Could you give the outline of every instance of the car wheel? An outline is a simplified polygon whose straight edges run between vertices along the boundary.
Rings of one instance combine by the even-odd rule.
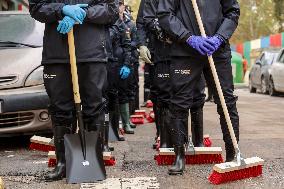
[[[272,96],[276,96],[277,94],[276,89],[275,91],[274,83],[272,78],[270,78],[269,83],[269,95]]]
[[[266,81],[265,83],[265,80],[263,76],[261,79],[261,91],[263,94],[267,94],[268,93]]]
[[[250,78],[249,81],[249,89],[250,93],[256,93],[256,87],[255,89],[252,85],[252,82]]]

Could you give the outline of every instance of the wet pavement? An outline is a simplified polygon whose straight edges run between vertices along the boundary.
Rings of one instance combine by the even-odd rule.
[[[198,188],[202,189],[207,188],[246,188],[250,189],[267,188],[284,188],[284,97],[271,97],[267,95],[257,94],[250,94],[247,89],[238,89],[235,93],[239,96],[238,107],[240,115],[241,134],[240,139],[240,147],[242,152],[245,157],[259,156],[265,160],[262,177],[258,177],[215,186],[210,184],[207,179],[212,170],[212,165],[187,165],[183,176],[169,176],[167,173],[168,166],[157,166],[153,158],[157,151],[151,149],[155,133],[155,128],[154,124],[146,124],[139,126],[135,129],[135,135],[126,135],[128,141],[112,143],[115,148],[114,154],[116,158],[116,165],[112,167],[107,167],[107,175],[110,179],[104,182],[86,185],[67,185],[66,180],[50,183],[44,182],[43,177],[48,170],[47,165],[47,153],[28,150],[29,138],[25,137],[3,138],[0,139],[0,175],[3,179],[7,189],[56,189],[115,188],[154,188],[169,189]],[[212,103],[206,103],[204,110],[204,133],[209,134],[214,146],[220,146],[224,149],[220,127],[218,123],[218,116],[216,112],[216,106]]]

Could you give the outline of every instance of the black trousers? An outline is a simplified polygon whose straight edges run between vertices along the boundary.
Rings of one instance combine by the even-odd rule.
[[[78,70],[79,88],[81,98],[83,118],[84,122],[90,127],[94,130],[99,128],[94,128],[103,124],[104,118],[104,113],[103,109],[104,105],[103,100],[103,94],[106,86],[107,74],[106,67],[106,63],[94,63],[77,63]],[[48,95],[50,99],[50,104],[49,111],[52,117],[52,121],[57,124],[70,125],[74,118],[74,100],[70,66],[69,64],[48,64],[44,66],[44,84]]]
[[[170,102],[171,93],[170,66],[170,61],[163,61],[161,62],[156,62],[154,66],[154,77],[152,86],[151,91],[151,96],[154,97],[157,104],[165,104],[168,106]]]
[[[217,104],[217,111],[220,117],[220,121],[221,127],[223,134],[223,139],[226,145],[231,145],[232,143],[229,133],[220,101],[211,71],[207,58],[185,57],[172,57],[171,68],[172,93],[170,109],[171,113],[173,119],[183,119],[188,116],[188,110],[193,107],[194,103],[194,98],[196,99],[198,97],[194,96],[194,92],[202,74],[203,73],[208,86],[212,88],[215,103]],[[236,106],[237,96],[234,95],[234,89],[232,71],[231,62],[229,58],[225,60],[215,60],[215,64],[226,103],[234,129],[235,134],[238,140],[239,138],[239,118],[237,108]]]
[[[152,100],[156,100],[152,98],[157,98],[153,95],[154,93],[152,95],[153,90],[152,85],[153,87],[154,70],[154,65],[146,63],[145,62],[144,71],[144,102],[145,102],[150,99]],[[151,91],[151,95],[150,93]]]
[[[133,95],[133,84],[132,84],[134,77],[133,69],[131,69],[131,72],[128,78],[124,79],[121,79],[120,76],[120,70],[123,65],[122,65],[117,62],[109,62],[107,68],[108,81],[107,82],[107,89],[108,93],[113,93],[110,95],[118,99],[119,104],[124,104],[129,102],[130,97],[134,96]]]
[[[202,74],[196,84],[195,88],[193,90],[193,101],[192,105],[190,109],[193,110],[193,111],[203,107],[205,103],[205,97],[206,99],[205,90],[205,79],[203,74]]]

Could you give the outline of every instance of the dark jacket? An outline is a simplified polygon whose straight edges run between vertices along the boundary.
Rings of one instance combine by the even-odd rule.
[[[145,0],[141,0],[137,16],[136,23],[138,39],[138,46],[147,46],[149,50],[150,50],[152,54],[154,50],[153,44],[154,36],[151,33],[146,27],[144,19],[144,12]]]
[[[56,29],[59,21],[63,19],[62,9],[65,4],[74,4],[85,3],[90,5],[85,9],[87,14],[87,15],[82,25],[74,25],[74,32],[76,51],[76,57],[78,62],[107,62],[106,43],[108,32],[108,25],[117,19],[118,15],[118,4],[116,0],[29,0],[30,6],[30,13],[33,18],[45,24],[45,30],[43,42],[42,64],[53,63],[69,63],[69,57],[67,35],[60,34]]]
[[[130,32],[131,42],[131,51],[132,55],[131,60],[132,64],[139,64],[138,58],[139,60],[139,54],[137,50],[139,42],[137,33],[137,29],[135,24],[132,20],[128,19],[124,19],[126,20],[124,21]]]
[[[171,35],[174,40],[172,47],[171,56],[200,56],[198,52],[194,49],[190,47],[186,44],[186,41],[190,35],[201,35],[199,29],[196,19],[191,0],[160,0],[157,14],[159,19],[160,25]],[[222,59],[229,58],[231,55],[229,40],[232,35],[237,27],[240,13],[240,9],[237,0],[197,0],[198,5],[207,36],[212,36],[216,34],[220,35],[225,41],[225,42],[218,51],[213,54],[213,57]]]
[[[119,19],[112,26],[109,30],[110,34],[110,40],[112,49],[111,50],[111,56],[109,56],[110,63],[111,62],[117,62],[121,65],[125,65],[130,66],[132,65],[131,59],[132,61],[132,56],[131,51],[132,53],[130,34],[127,27],[125,23]]]
[[[159,2],[159,0],[145,0],[144,10],[143,14],[146,27],[154,36],[153,40],[154,58],[154,63],[160,62],[162,61],[166,61],[170,59],[170,44],[163,39],[161,38],[166,38],[166,33],[160,27],[159,21],[157,19],[157,15],[156,15]]]
[[[138,45],[141,46],[147,46],[147,33],[144,22],[143,15],[145,0],[141,0],[139,7],[138,13],[137,16],[136,23],[138,39]]]

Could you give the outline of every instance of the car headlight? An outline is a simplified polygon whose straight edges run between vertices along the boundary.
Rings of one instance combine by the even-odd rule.
[[[25,86],[28,87],[26,86],[31,86],[40,85],[44,83],[43,78],[43,66],[41,66],[39,67],[32,72],[27,78],[25,82]]]

